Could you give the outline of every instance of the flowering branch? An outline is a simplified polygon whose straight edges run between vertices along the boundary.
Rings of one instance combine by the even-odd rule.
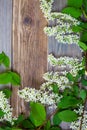
[[[82,113],[81,118],[80,129],[78,130],[82,130],[83,121],[85,112],[86,105],[87,99],[86,97],[84,104],[83,112]]]

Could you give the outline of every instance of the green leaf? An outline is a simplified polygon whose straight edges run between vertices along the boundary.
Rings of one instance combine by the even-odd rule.
[[[83,86],[87,86],[87,80],[83,79],[82,78],[81,82]]]
[[[21,79],[20,75],[15,72],[10,72],[11,76],[12,76],[11,80],[11,84],[14,85],[20,85],[21,83]]]
[[[12,128],[8,127],[2,127],[4,128],[0,128],[0,130],[12,130]]]
[[[85,66],[86,62],[86,57],[83,57],[82,61],[82,65]]]
[[[63,97],[67,96],[72,94],[72,92],[70,88],[66,88],[63,93]]]
[[[21,130],[23,129],[17,128],[11,128],[11,130]]]
[[[53,91],[54,93],[58,93],[59,89],[58,90],[58,86],[55,82],[55,84],[52,84]]]
[[[3,117],[5,113],[0,109],[0,117]]]
[[[9,67],[10,65],[10,60],[8,56],[3,52],[1,53],[0,54],[0,64],[2,64],[6,67]]]
[[[73,107],[77,107],[77,103],[78,104],[82,101],[77,99],[77,98],[70,96],[65,96],[67,97],[63,97],[58,104],[58,108],[65,109],[66,108]]]
[[[72,31],[77,33],[78,32],[82,32],[83,30],[83,28],[79,26],[72,26]]]
[[[19,125],[25,120],[24,115],[19,115],[18,119],[15,121],[14,120],[15,125]]]
[[[67,122],[69,122],[76,121],[78,117],[76,113],[73,111],[69,110],[65,110],[63,111],[62,111],[58,113],[58,118],[59,116],[60,120]]]
[[[78,86],[73,86],[73,92],[75,96],[78,96],[79,92],[79,90]]]
[[[44,128],[44,130],[50,130],[51,124],[49,120],[48,120]]]
[[[74,82],[78,82],[81,76],[80,74],[77,74],[75,78]]]
[[[53,127],[48,130],[62,130],[58,127]]]
[[[34,127],[32,123],[28,120],[27,119],[22,122],[22,126],[25,128],[33,129]]]
[[[87,0],[83,0],[83,8],[87,15]]]
[[[53,117],[53,124],[55,125],[59,125],[61,122],[60,118],[58,117],[58,113],[56,113]]]
[[[69,80],[70,81],[74,81],[74,78],[72,74],[70,73],[69,72],[66,76]]]
[[[10,75],[9,71],[1,73],[0,74],[0,84],[7,84],[11,82],[11,73]]]
[[[87,30],[87,23],[80,22],[79,26],[84,29]]]
[[[82,6],[83,0],[68,0],[68,6],[79,8]]]
[[[0,73],[0,84],[7,84],[11,83],[13,85],[20,85],[21,81],[21,79],[19,75],[20,74],[18,74],[14,72],[8,71],[6,72]]]
[[[69,14],[70,15],[75,18],[79,18],[81,15],[82,14],[80,9],[77,9],[73,7],[67,7],[63,9],[62,12],[63,13]]]
[[[9,98],[11,96],[12,92],[10,89],[4,89],[3,92],[5,94],[6,98]]]
[[[3,127],[5,128],[0,128],[0,130],[22,130],[22,129],[15,127],[12,128],[8,127]]]
[[[78,43],[81,48],[85,51],[87,50],[87,45],[84,43],[80,41]]]
[[[0,130],[4,130],[6,129],[0,128]]]
[[[21,81],[21,79],[19,75],[20,74],[18,74],[14,72],[8,71],[6,72],[0,73],[0,84],[7,84],[11,83],[13,85],[20,85]]]
[[[80,70],[78,72],[80,76],[81,74],[81,76],[85,74],[85,69]]]
[[[87,42],[87,31],[85,32],[86,31],[82,32],[80,40],[83,42]]]
[[[81,90],[79,95],[83,100],[83,102],[86,98],[86,90],[82,89],[84,90]]]
[[[43,123],[46,119],[46,112],[44,106],[42,104],[38,103],[31,102],[30,104],[31,110],[30,115],[30,119],[32,122],[36,127],[42,125]]]

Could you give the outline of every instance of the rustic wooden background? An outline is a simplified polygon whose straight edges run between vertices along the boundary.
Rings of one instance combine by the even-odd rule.
[[[11,67],[21,75],[22,79],[22,83],[20,87],[20,89],[24,88],[25,86],[34,87],[38,89],[40,85],[43,81],[42,76],[47,70],[48,66],[47,61],[47,53],[52,53],[57,57],[66,55],[69,56],[75,56],[80,57],[81,55],[79,48],[75,45],[64,45],[57,42],[54,38],[54,37],[49,38],[44,34],[43,29],[47,24],[46,20],[45,20],[41,11],[39,7],[39,0],[0,0],[0,52],[4,51],[10,58],[11,60]],[[26,113],[27,107],[27,106],[24,102],[24,101],[18,98],[17,93],[18,88],[12,88],[13,92],[12,98],[11,99],[11,103],[14,110],[13,115],[17,115],[22,112]],[[66,0],[55,0],[53,7],[53,11],[60,11],[66,4]],[[63,123],[63,127],[67,130],[69,129],[68,124]]]

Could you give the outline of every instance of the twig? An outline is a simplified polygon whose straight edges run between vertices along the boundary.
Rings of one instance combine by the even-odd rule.
[[[86,97],[84,104],[83,112],[81,116],[82,116],[80,125],[80,129],[78,130],[82,130],[82,126],[84,115],[85,108],[86,106],[87,99]]]
[[[81,9],[85,18],[87,19],[87,16],[83,8],[81,6]]]
[[[80,130],[82,129],[82,124],[84,116],[85,106],[86,108],[87,96],[84,103],[84,106],[82,115],[80,127]],[[87,52],[85,52],[86,63],[85,68],[85,76],[87,76],[87,72],[86,74],[87,70]]]

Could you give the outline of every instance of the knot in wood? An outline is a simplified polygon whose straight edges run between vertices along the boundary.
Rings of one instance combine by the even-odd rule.
[[[23,23],[27,26],[32,24],[32,18],[30,17],[25,17],[23,21]]]

